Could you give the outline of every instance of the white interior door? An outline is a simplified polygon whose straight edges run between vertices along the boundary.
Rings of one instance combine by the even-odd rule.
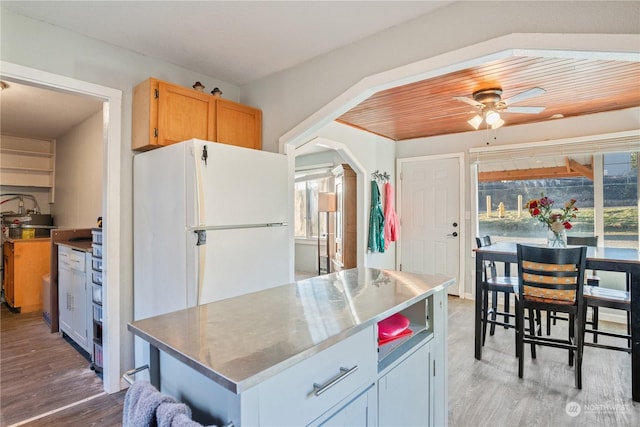
[[[428,274],[437,273],[454,276],[460,284],[460,241],[461,237],[460,216],[460,162],[458,158],[408,161],[401,164],[400,215],[401,227],[400,250],[400,267],[403,271]],[[459,295],[458,287],[449,287],[449,294]]]

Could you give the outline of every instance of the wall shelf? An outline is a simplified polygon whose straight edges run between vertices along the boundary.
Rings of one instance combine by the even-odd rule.
[[[55,184],[55,141],[15,137],[2,135],[0,141],[0,177],[0,182],[5,186],[38,187],[53,188]]]

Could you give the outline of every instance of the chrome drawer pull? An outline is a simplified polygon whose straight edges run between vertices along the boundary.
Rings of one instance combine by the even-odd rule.
[[[358,370],[358,365],[356,365],[350,369],[342,367],[340,367],[340,374],[330,380],[325,384],[321,385],[316,383],[313,384],[314,394],[317,396],[319,396],[332,387],[353,373]]]

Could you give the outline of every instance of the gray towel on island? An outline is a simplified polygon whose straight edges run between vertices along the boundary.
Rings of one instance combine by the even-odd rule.
[[[136,381],[128,390],[125,396],[123,412],[123,427],[149,427],[157,425],[156,409],[163,403],[176,403],[175,399],[169,396],[162,394],[158,391],[147,381]]]
[[[191,410],[185,403],[161,403],[156,410],[156,416],[158,424],[158,427],[170,427],[178,425],[199,426],[201,425],[191,420]],[[187,419],[191,424],[177,424],[178,419]],[[183,417],[178,417],[180,415]]]
[[[179,414],[173,418],[172,422],[171,427],[203,427],[203,425],[198,423],[198,422],[192,420],[191,418],[184,414]],[[217,427],[215,426],[206,426],[209,427]]]

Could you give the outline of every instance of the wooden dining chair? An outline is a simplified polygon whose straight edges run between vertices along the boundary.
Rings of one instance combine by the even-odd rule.
[[[630,292],[626,291],[597,286],[585,285],[584,287],[585,313],[588,306],[596,310],[600,307],[602,307],[626,311],[627,319],[627,333],[624,334],[607,330],[599,329],[597,320],[591,323],[591,327],[585,327],[585,331],[594,334],[594,339],[593,343],[585,342],[586,346],[598,347],[607,349],[623,351],[631,353],[631,336],[629,328],[630,324],[631,305]],[[626,346],[620,346],[598,343],[596,339],[597,334],[626,340]]]
[[[567,236],[567,244],[571,246],[580,246],[597,247],[598,243],[598,236]],[[566,317],[558,316],[557,313],[547,312],[547,318],[546,329],[547,335],[551,335],[551,326],[556,324],[557,320],[568,320]],[[586,273],[585,284],[593,286],[599,286],[600,279],[595,270],[593,270],[589,273]],[[591,320],[586,320],[586,325],[592,325],[596,330],[598,323],[598,307],[592,307],[591,314]],[[593,342],[597,343],[597,332],[593,334]]]
[[[630,352],[631,342],[630,278],[628,274],[626,276],[626,291],[601,286],[601,280],[596,271],[587,272],[584,294],[585,294],[585,305],[587,309],[591,308],[591,321],[585,316],[585,331],[592,334],[592,343],[598,344],[598,335],[627,339],[627,346],[597,345],[593,346]],[[600,327],[599,318],[599,307],[626,311],[626,334],[622,334],[601,329]],[[598,236],[567,236],[567,245],[583,245],[593,247],[597,247],[598,241]],[[590,343],[585,345],[592,346]]]
[[[569,350],[569,366],[575,366],[575,388],[582,389],[582,359],[585,324],[584,319],[585,312],[583,294],[583,289],[586,260],[586,246],[567,248],[552,248],[528,246],[517,244],[518,277],[520,283],[516,300],[516,315],[517,331],[516,335],[518,360],[518,375],[522,379],[524,367],[524,344],[531,344],[531,358],[536,359],[536,345],[547,346]],[[536,309],[568,314],[569,323],[567,339],[538,335],[534,334],[533,314]],[[529,332],[525,328],[525,310],[529,310]]]
[[[482,300],[482,345],[485,345],[487,327],[490,323],[490,336],[494,335],[496,325],[502,326],[506,328],[515,328],[515,311],[510,313],[510,300],[515,291],[515,285],[517,285],[517,277],[510,277],[509,263],[505,265],[505,275],[500,277],[497,273],[497,268],[495,262],[491,261],[486,263],[483,267]],[[476,243],[478,248],[491,245],[491,238],[487,234],[486,236],[476,237]],[[503,293],[503,311],[498,308],[498,297],[499,293]],[[491,294],[491,307],[488,306],[489,294]],[[500,321],[498,316],[503,317]],[[513,323],[509,320],[513,318]]]

